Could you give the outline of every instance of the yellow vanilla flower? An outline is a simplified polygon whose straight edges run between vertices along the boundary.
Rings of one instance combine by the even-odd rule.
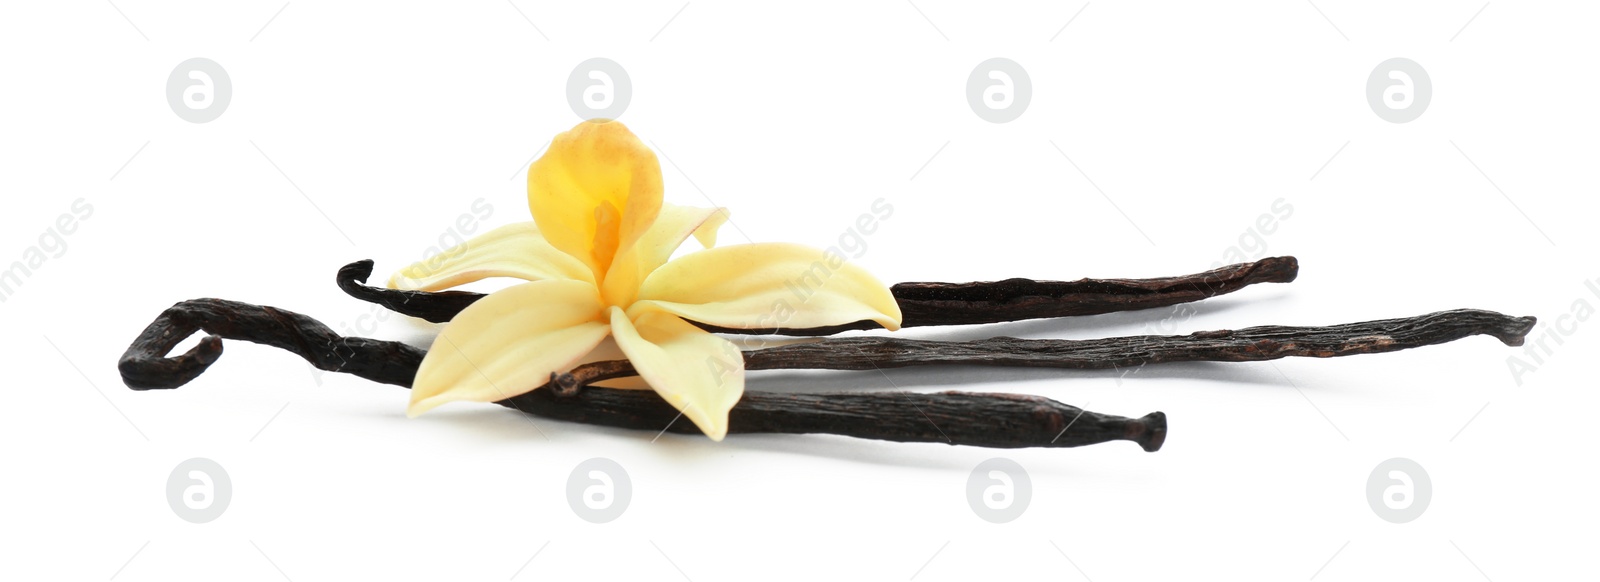
[[[547,383],[552,373],[568,371],[610,335],[647,384],[715,441],[726,436],[728,411],[743,395],[743,358],[734,344],[689,322],[732,328],[818,327],[872,319],[890,330],[899,328],[901,313],[889,290],[864,270],[808,247],[783,242],[712,247],[727,210],[686,207],[663,203],[662,176],[656,156],[620,122],[589,120],[558,136],[528,172],[528,200],[534,221],[501,227],[473,239],[435,261],[418,263],[397,272],[388,283],[391,288],[435,291],[490,277],[513,277],[528,281],[486,296],[457,315],[432,343],[415,377],[408,414],[413,417],[446,402],[461,400],[491,402],[522,394]],[[668,260],[691,234],[708,248]]]

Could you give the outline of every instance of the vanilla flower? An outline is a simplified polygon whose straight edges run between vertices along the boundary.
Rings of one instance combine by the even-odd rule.
[[[528,172],[528,200],[534,221],[501,227],[472,239],[437,263],[417,263],[396,273],[388,283],[391,288],[435,291],[491,277],[513,277],[528,281],[485,296],[457,315],[432,343],[414,379],[408,415],[415,416],[449,401],[497,401],[537,389],[555,373],[569,371],[610,335],[648,385],[714,440],[722,440],[728,429],[728,412],[744,393],[743,357],[733,343],[690,322],[730,328],[817,327],[872,320],[891,330],[898,329],[902,313],[888,289],[860,267],[828,260],[823,251],[784,242],[711,247],[728,211],[664,204],[661,172],[656,156],[621,123],[589,120],[558,136]],[[668,260],[690,235],[709,248]]]

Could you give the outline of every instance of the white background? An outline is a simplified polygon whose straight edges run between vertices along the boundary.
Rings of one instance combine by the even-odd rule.
[[[77,580],[364,579],[532,580],[541,578],[970,580],[1033,577],[1104,581],[1204,577],[1259,580],[1542,579],[1588,569],[1596,514],[1591,422],[1600,321],[1556,318],[1600,301],[1584,284],[1595,278],[1596,8],[1585,3],[1311,2],[823,3],[550,3],[166,2],[123,1],[0,5],[4,213],[0,215],[0,268],[24,257],[80,197],[94,212],[0,307],[4,365],[0,578]],[[1229,256],[1297,255],[1301,277],[1178,309],[908,333],[911,338],[1086,337],[1381,319],[1467,306],[1538,317],[1545,349],[1509,348],[1486,336],[1396,354],[1252,364],[1162,365],[1124,373],[936,368],[871,373],[753,374],[751,390],[959,389],[1040,394],[1115,415],[1170,414],[1171,436],[1158,454],[1122,442],[1077,449],[994,450],[810,436],[732,436],[725,441],[529,420],[497,406],[460,404],[408,421],[403,389],[312,370],[281,351],[234,341],[215,368],[181,391],[135,392],[123,388],[113,362],[161,309],[190,297],[222,297],[305,312],[339,329],[370,325],[373,310],[332,286],[339,265],[372,257],[381,275],[421,257],[479,197],[495,209],[483,229],[525,219],[523,168],[552,136],[576,123],[564,86],[575,64],[599,55],[626,66],[635,92],[622,120],[661,153],[669,201],[732,208],[723,242],[790,241],[828,247],[880,196],[895,207],[857,261],[885,281],[1162,276],[1201,271]],[[233,478],[233,501],[220,519],[200,526],[177,519],[164,498],[168,472],[191,456],[217,460]],[[620,519],[600,526],[579,519],[564,500],[568,472],[591,456],[617,460],[633,480],[633,501]],[[1016,122],[992,125],[969,109],[964,85],[975,64],[998,55],[1018,61],[1032,77],[1032,104]],[[233,99],[219,120],[194,125],[173,114],[163,91],[174,66],[194,56],[217,60],[232,76]],[[1020,462],[1034,482],[1029,509],[1007,525],[981,521],[965,502],[969,470],[997,455]],[[1413,58],[1432,76],[1433,102],[1416,122],[1382,121],[1365,100],[1368,73],[1389,57]],[[1414,522],[1381,521],[1366,501],[1367,474],[1391,456],[1417,460],[1433,479],[1431,506]],[[370,335],[425,343],[432,329],[395,315]],[[1250,230],[1280,197],[1294,209],[1267,234]],[[1511,356],[1537,368],[1514,377]]]

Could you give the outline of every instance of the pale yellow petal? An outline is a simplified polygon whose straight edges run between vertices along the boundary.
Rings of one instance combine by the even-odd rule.
[[[395,272],[387,283],[391,289],[437,291],[491,277],[510,277],[528,280],[571,279],[593,282],[593,275],[583,263],[550,245],[540,234],[535,223],[530,221],[500,227]]]
[[[630,246],[645,232],[656,218],[662,203],[662,179],[659,163],[654,153],[622,124],[614,121],[583,121],[572,129],[556,136],[542,157],[531,165],[528,174],[528,199],[533,216],[545,238],[554,246],[590,266],[597,278],[606,272],[617,252]]]
[[[610,330],[596,288],[590,283],[568,280],[549,280],[520,284],[488,295],[461,312],[441,332],[427,352],[414,379],[408,416],[416,416],[443,403],[460,400],[494,402],[530,391],[548,382],[551,373],[568,369],[606,337]]]
[[[742,355],[733,343],[694,326],[673,315],[660,312],[649,312],[631,320],[621,308],[611,308],[611,326],[613,337],[644,380],[664,399],[679,410],[713,440],[721,441],[728,431],[728,412],[741,398],[744,388],[744,367]]]
[[[638,241],[618,255],[605,276],[601,291],[609,304],[616,305],[630,305],[643,279],[667,261],[686,239],[693,235],[707,248],[714,246],[717,229],[727,220],[728,211],[721,208],[702,208],[664,204],[656,220]]]
[[[716,245],[719,228],[730,220],[730,211],[724,208],[715,209],[707,209],[712,211],[708,218],[702,222],[694,231],[693,235],[703,248],[712,248]]]
[[[663,265],[647,277],[628,313],[637,318],[645,311],[663,310],[697,322],[732,328],[803,328],[839,325],[872,319],[891,331],[900,328],[901,311],[890,290],[863,269],[845,261],[844,257],[801,245],[785,243],[762,243],[719,247],[691,253]]]

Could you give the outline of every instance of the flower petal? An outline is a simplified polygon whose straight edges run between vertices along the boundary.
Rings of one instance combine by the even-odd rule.
[[[609,334],[597,289],[590,283],[568,280],[547,280],[516,285],[482,298],[457,315],[432,343],[415,376],[408,416],[414,417],[445,402],[461,400],[492,402],[525,393],[547,383],[552,372],[565,371]]]
[[[678,409],[713,440],[722,441],[728,430],[728,412],[741,397],[744,387],[744,364],[742,355],[736,346],[727,340],[700,329],[674,315],[661,312],[647,312],[632,321],[620,307],[611,309],[611,330],[616,342],[645,381],[664,399]]]
[[[731,212],[724,208],[707,209],[713,213],[694,230],[693,235],[703,248],[711,248],[716,246],[718,233],[721,226],[729,221]]]
[[[707,248],[714,246],[717,230],[728,218],[728,210],[721,208],[700,208],[669,204],[664,204],[656,220],[639,240],[616,257],[604,279],[602,294],[611,305],[630,305],[643,279],[667,261],[686,239],[693,235]]]
[[[691,253],[670,262],[651,273],[642,284],[637,301],[627,311],[637,319],[644,311],[661,310],[701,323],[734,328],[802,328],[838,325],[872,319],[891,331],[900,328],[901,310],[890,291],[863,269],[846,262],[844,257],[801,245],[785,243],[762,243],[719,247]]]
[[[500,227],[478,236],[428,259],[413,264],[394,273],[387,284],[391,289],[436,291],[491,277],[513,277],[527,280],[568,279],[593,282],[593,275],[583,263],[551,246],[540,234],[535,223],[530,221]]]
[[[554,246],[590,266],[597,278],[607,271],[616,253],[631,246],[655,220],[661,206],[663,186],[659,163],[654,153],[622,124],[614,121],[583,121],[572,129],[556,136],[543,156],[531,165],[528,174],[528,198],[531,211],[546,239]]]

